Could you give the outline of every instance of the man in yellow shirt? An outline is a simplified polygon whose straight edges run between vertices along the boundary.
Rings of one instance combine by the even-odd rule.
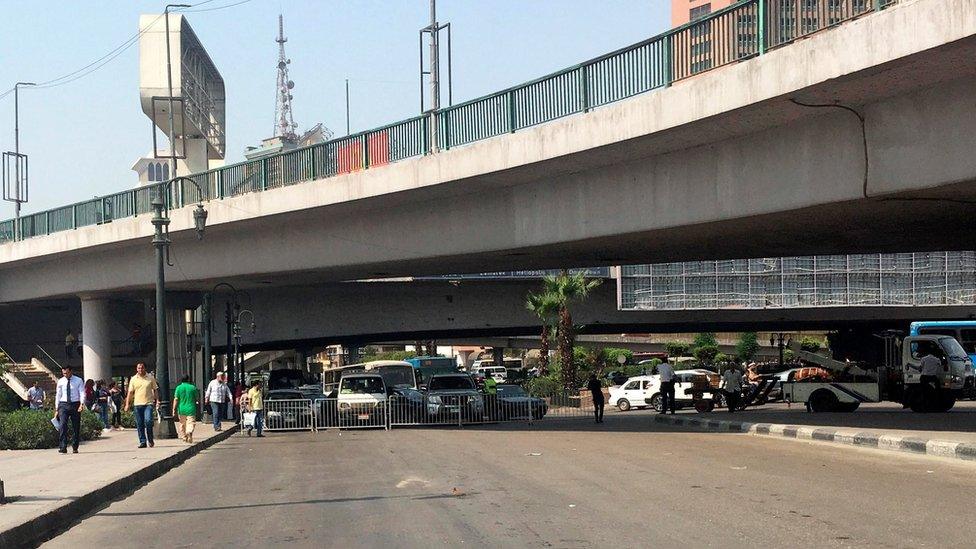
[[[140,362],[136,366],[137,373],[129,379],[127,396],[124,408],[127,412],[134,403],[134,412],[139,443],[139,448],[153,447],[154,443],[153,434],[153,408],[158,407],[158,386],[154,377],[146,372],[144,363]]]
[[[248,409],[255,414],[253,427],[247,429],[247,435],[250,436],[253,429],[257,430],[257,437],[265,437],[262,433],[263,429],[263,421],[264,417],[262,384],[261,380],[255,380],[252,385],[252,388],[246,393]]]

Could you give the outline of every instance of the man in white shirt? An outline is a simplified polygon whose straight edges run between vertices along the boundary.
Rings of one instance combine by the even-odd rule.
[[[665,362],[657,366],[657,369],[660,381],[661,405],[661,409],[659,413],[666,414],[670,409],[670,413],[674,414],[676,410],[675,393],[675,385],[676,381],[680,385],[673,368],[669,363]]]
[[[920,383],[932,385],[938,391],[941,387],[939,380],[939,376],[943,370],[942,360],[933,354],[932,344],[925,342],[926,344],[919,349],[920,359]]]
[[[28,391],[28,400],[30,409],[35,410],[43,408],[43,402],[45,398],[45,392],[39,385],[37,381],[35,381],[32,387]]]
[[[60,423],[59,436],[59,453],[66,454],[68,437],[69,421],[73,430],[72,450],[77,454],[80,441],[80,425],[81,413],[85,405],[85,392],[83,379],[72,375],[72,369],[70,365],[66,365],[62,367],[63,377],[57,381],[55,401],[56,405],[55,416]]]
[[[734,412],[738,405],[742,386],[742,374],[734,366],[729,366],[722,375],[720,386],[724,393],[728,410],[730,413]]]
[[[205,399],[205,404],[210,404],[213,421],[213,426],[216,432],[221,430],[221,411],[231,397],[231,393],[225,382],[225,376],[224,372],[217,372],[215,379],[210,382],[207,387],[204,395]]]

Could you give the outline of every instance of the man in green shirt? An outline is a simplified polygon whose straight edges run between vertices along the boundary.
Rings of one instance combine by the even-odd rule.
[[[174,392],[173,408],[172,412],[174,416],[178,416],[177,430],[180,438],[188,443],[192,443],[192,437],[195,425],[195,421],[199,396],[198,389],[190,381],[189,376],[183,376],[180,383],[176,388]]]

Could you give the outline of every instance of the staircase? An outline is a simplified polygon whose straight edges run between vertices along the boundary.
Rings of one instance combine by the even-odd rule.
[[[57,381],[57,379],[45,366],[34,358],[31,363],[7,364],[7,373],[2,376],[3,381],[23,399],[27,400],[27,392],[33,385],[35,381],[48,395],[53,395]]]

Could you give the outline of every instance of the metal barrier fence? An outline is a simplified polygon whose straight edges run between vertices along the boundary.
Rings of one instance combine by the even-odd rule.
[[[302,399],[290,399],[286,400],[264,400],[264,430],[272,431],[295,430],[314,430],[316,425],[315,411],[312,400]],[[242,433],[245,428],[242,424]],[[244,413],[242,409],[242,418]]]
[[[865,14],[887,8],[898,0],[743,0],[708,15],[641,42],[529,82],[437,111],[439,147],[446,149],[516,131],[650,91],[715,68],[746,59]],[[401,122],[254,161],[248,161],[188,176],[196,185],[181,178],[20,217],[20,238],[28,238],[150,213],[152,197],[163,193],[170,209],[205,200],[220,199],[358,171],[430,153],[429,130],[430,116],[419,116]],[[0,243],[15,240],[14,220],[0,221]]]

